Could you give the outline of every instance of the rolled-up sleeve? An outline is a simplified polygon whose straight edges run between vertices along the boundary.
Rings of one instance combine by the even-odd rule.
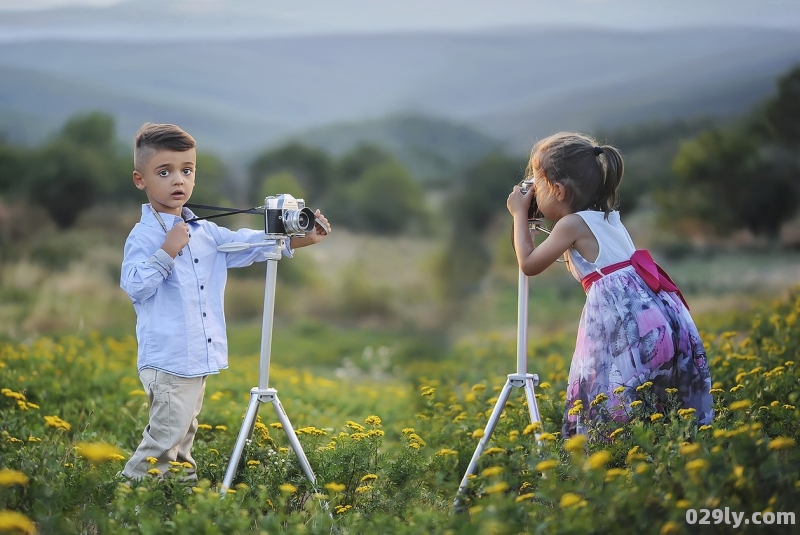
[[[153,246],[145,244],[136,239],[130,239],[126,242],[121,273],[120,286],[129,296],[133,302],[142,301],[152,296],[158,287],[170,274],[174,266],[174,260],[164,250],[159,247],[153,253]]]

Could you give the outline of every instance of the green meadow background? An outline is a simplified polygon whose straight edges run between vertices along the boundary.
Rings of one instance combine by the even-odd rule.
[[[800,292],[800,75],[797,32],[759,29],[694,28],[640,33],[596,30],[485,32],[328,36],[176,43],[158,56],[152,43],[33,39],[0,42],[0,442],[0,532],[19,533],[702,533],[794,533],[800,495],[800,374]],[[258,383],[265,264],[230,271],[224,295],[231,368],[209,378],[195,446],[199,483],[185,486],[180,465],[127,486],[117,476],[141,438],[149,407],[136,372],[135,313],[119,283],[123,244],[146,199],[131,185],[133,131],[146,121],[178,123],[199,139],[195,202],[242,208],[262,204],[266,194],[291,193],[326,214],[334,228],[329,238],[278,263],[271,378],[318,480],[306,481],[271,406],[264,405],[230,493],[220,498],[220,487],[252,387]],[[522,177],[533,140],[560,129],[584,130],[621,149],[626,163],[620,211],[638,247],[649,249],[686,295],[708,351],[717,416],[712,425],[698,428],[693,414],[672,403],[660,414],[646,386],[636,390],[628,424],[593,426],[586,440],[560,438],[566,381],[585,293],[560,263],[530,280],[528,371],[538,374],[537,400],[543,421],[530,423],[525,397],[515,390],[464,494],[453,501],[507,374],[516,372],[517,272],[505,199]],[[547,92],[518,65],[547,43],[561,43],[547,68],[560,73]],[[587,45],[597,50],[597,69],[585,74],[557,70],[558,66],[585,56]],[[234,215],[215,221],[232,228],[264,228],[257,215]],[[169,85],[149,74],[177,63],[185,69]],[[745,514],[735,529],[725,511]],[[745,523],[758,512],[768,524]],[[272,111],[260,105],[267,96],[277,103]]]

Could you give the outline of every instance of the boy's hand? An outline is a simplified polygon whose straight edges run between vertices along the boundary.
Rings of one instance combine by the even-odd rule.
[[[189,228],[187,223],[181,222],[172,227],[167,233],[165,240],[161,248],[174,259],[178,256],[179,252],[189,243]]]
[[[331,227],[329,222],[321,213],[319,209],[315,213],[315,225],[312,230],[301,237],[292,237],[290,240],[290,244],[292,248],[296,248],[303,247],[317,243],[324,239],[331,231]]]

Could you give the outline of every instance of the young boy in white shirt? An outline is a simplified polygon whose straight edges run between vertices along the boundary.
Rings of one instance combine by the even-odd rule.
[[[188,480],[196,480],[196,466],[191,450],[198,424],[197,417],[201,409],[207,376],[228,367],[226,330],[223,308],[224,290],[228,267],[243,267],[265,259],[263,247],[235,253],[218,252],[217,245],[234,242],[264,243],[264,231],[245,229],[232,231],[208,221],[190,221],[195,216],[185,205],[190,199],[195,182],[196,142],[190,135],[175,125],[145,123],[135,135],[133,183],[146,193],[149,203],[142,206],[142,216],[126,240],[120,284],[132,300],[137,316],[138,372],[150,403],[149,422],[143,433],[143,439],[121,474],[128,479],[140,479],[154,468],[166,475],[172,461],[191,464],[186,471]],[[303,237],[290,237],[282,253],[291,258],[293,249],[314,244],[325,238],[330,225],[318,209],[315,216],[320,223]],[[148,461],[150,457],[157,459],[153,465]]]

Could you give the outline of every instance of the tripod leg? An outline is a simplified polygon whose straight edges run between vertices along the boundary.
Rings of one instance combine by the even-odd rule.
[[[257,413],[260,402],[258,393],[251,391],[251,397],[233,452],[222,483],[221,494],[224,496],[232,483],[236,473],[237,467],[246,444],[251,437],[254,427]]]
[[[458,505],[459,498],[467,487],[469,476],[474,472],[477,462],[490,438],[498,422],[503,409],[510,395],[512,387],[510,378],[505,384],[492,411],[491,415],[484,430],[484,434],[475,450],[467,469],[462,479],[454,505]]]
[[[527,401],[531,419],[531,423],[541,422],[541,418],[535,396],[534,387],[534,382],[532,378],[527,378],[525,381],[525,385],[524,389],[526,394]],[[539,433],[537,431],[536,436],[538,442]]]
[[[277,416],[297,457],[302,470],[313,486],[317,482],[309,462],[296,435],[285,411],[276,394],[272,401]]]

